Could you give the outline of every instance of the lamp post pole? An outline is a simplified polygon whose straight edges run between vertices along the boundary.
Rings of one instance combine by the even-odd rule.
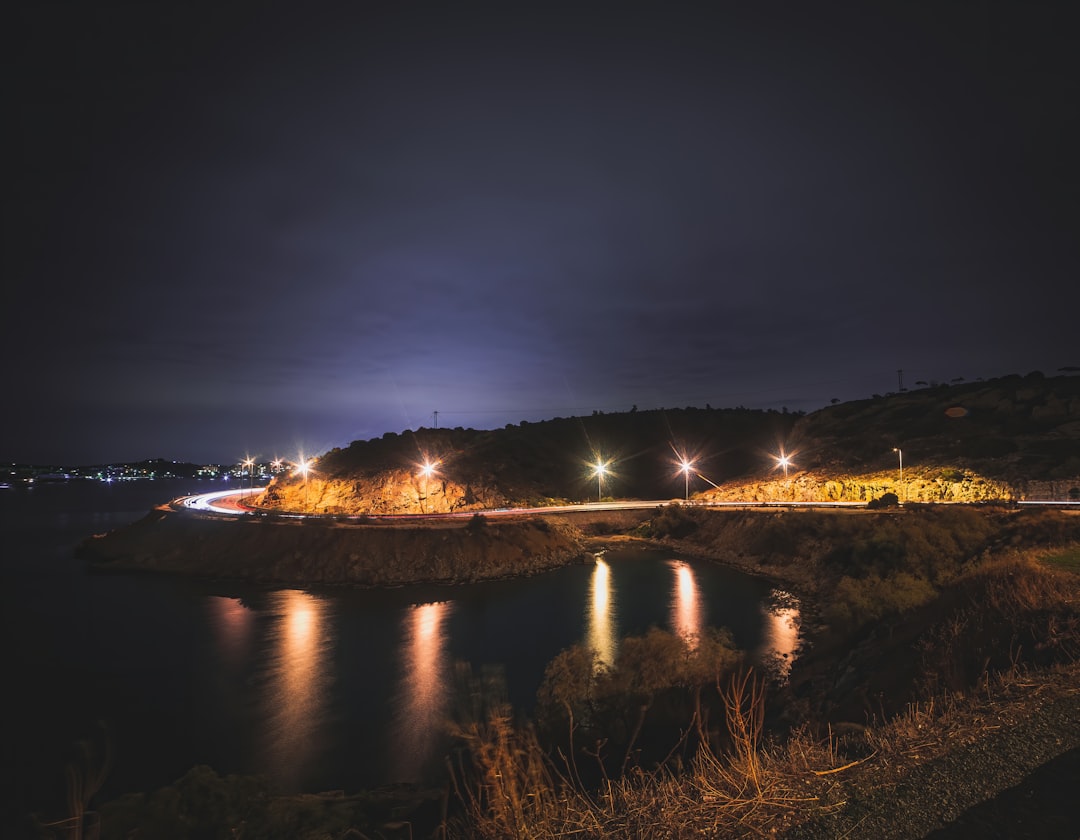
[[[900,501],[902,504],[906,497],[903,475],[903,462],[902,449],[895,446],[894,451],[898,454],[899,464],[899,483],[901,495]]]
[[[303,477],[304,487],[304,509],[306,515],[306,511],[308,502],[308,477],[310,469],[310,464],[306,459],[302,457],[297,467]]]
[[[693,466],[691,462],[683,460],[681,466],[681,470],[684,474],[684,487],[685,491],[683,500],[688,501],[689,495],[689,474]]]
[[[424,500],[429,496],[429,479],[438,465],[438,462],[425,461],[421,468],[420,472],[423,479],[423,496],[418,498],[421,509],[421,513],[427,513],[424,509]]]

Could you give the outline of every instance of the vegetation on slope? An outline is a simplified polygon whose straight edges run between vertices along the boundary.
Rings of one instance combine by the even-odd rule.
[[[771,514],[664,507],[640,531],[681,551],[705,554],[788,581],[804,598],[805,647],[786,681],[752,669],[723,631],[692,641],[658,630],[622,641],[612,662],[601,663],[589,648],[574,645],[551,661],[538,692],[535,724],[509,708],[495,678],[461,673],[453,777],[441,811],[432,795],[384,792],[374,797],[274,797],[252,780],[218,778],[203,768],[158,794],[129,796],[103,809],[103,836],[129,836],[136,826],[198,826],[204,836],[414,836],[506,837],[713,836],[839,836],[852,830],[881,837],[919,836],[1063,751],[1080,745],[1080,578],[1068,569],[1080,550],[1080,516],[1057,511],[959,507],[912,507],[892,513],[782,511]]]
[[[683,534],[681,545],[724,545],[750,565],[782,572],[804,564],[798,581],[815,581],[831,626],[814,629],[788,683],[771,682],[744,669],[740,655],[714,643],[700,656],[682,640],[655,632],[642,639],[628,641],[609,670],[573,648],[553,661],[538,700],[539,726],[521,725],[503,702],[476,703],[460,731],[470,760],[460,766],[458,788],[465,813],[451,828],[458,836],[503,837],[616,836],[665,837],[704,833],[714,836],[837,836],[859,825],[876,836],[919,836],[1064,750],[1080,746],[1080,579],[1056,567],[1080,547],[1080,516],[1045,511],[1004,514],[985,510],[924,511],[900,516],[786,514],[777,518],[665,511],[649,527]],[[613,706],[605,686],[621,683],[624,673],[636,675]],[[933,778],[939,790],[923,791],[914,780]],[[1006,748],[1012,764],[989,759]],[[912,800],[913,784],[932,807]],[[682,725],[673,729],[670,720],[681,711]]]
[[[1080,376],[1047,377],[1034,373],[980,382],[938,385],[834,405],[808,415],[744,409],[683,408],[563,418],[487,431],[468,429],[421,429],[352,444],[323,454],[306,477],[293,475],[274,480],[261,502],[268,507],[332,513],[424,513],[595,499],[598,494],[619,498],[679,498],[686,489],[678,466],[682,456],[694,460],[691,491],[724,498],[736,494],[764,500],[865,500],[893,491],[904,501],[967,501],[1080,494]],[[782,451],[794,456],[791,476],[777,471],[775,457]],[[611,466],[599,487],[591,467],[601,461]],[[901,453],[906,466],[903,484],[898,470]],[[421,471],[424,463],[438,465],[429,476]]]

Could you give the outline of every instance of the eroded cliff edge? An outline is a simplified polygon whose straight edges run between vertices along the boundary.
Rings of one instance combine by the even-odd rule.
[[[448,524],[414,524],[408,527],[344,523],[332,520],[282,521],[242,518],[226,520],[199,518],[159,508],[127,527],[85,540],[78,550],[98,571],[144,571],[280,585],[395,586],[422,582],[457,583],[536,574],[587,558],[582,533],[567,523],[534,517],[490,522],[481,518]]]

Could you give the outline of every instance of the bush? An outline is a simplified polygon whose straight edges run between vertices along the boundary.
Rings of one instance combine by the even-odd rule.
[[[701,704],[701,690],[717,684],[740,665],[744,655],[736,649],[729,631],[711,629],[691,642],[674,633],[653,628],[643,636],[623,638],[615,662],[609,667],[602,665],[588,647],[578,644],[561,652],[548,666],[537,696],[537,716],[545,735],[572,750],[568,737],[588,745],[602,741],[614,749],[621,749],[624,768],[638,741],[651,733],[668,730],[685,720]]]
[[[466,530],[472,533],[477,533],[485,530],[488,525],[488,519],[482,514],[476,512],[470,519],[466,525]]]
[[[881,497],[872,500],[867,503],[867,508],[872,509],[878,509],[895,508],[899,506],[899,499],[896,493],[884,493]]]
[[[683,539],[698,529],[699,523],[690,511],[678,504],[670,504],[661,508],[658,514],[651,521],[648,528],[648,535],[658,538],[669,537],[675,539]]]
[[[854,633],[872,623],[901,614],[931,601],[936,595],[934,588],[928,581],[905,572],[897,572],[883,578],[875,574],[864,578],[842,577],[834,591],[833,598],[825,613],[827,621],[839,630]]]

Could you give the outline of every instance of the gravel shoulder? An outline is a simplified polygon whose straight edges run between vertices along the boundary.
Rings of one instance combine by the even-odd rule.
[[[835,810],[818,815],[776,835],[791,840],[832,840],[843,837],[870,837],[902,840],[925,837],[956,822],[966,811],[1025,781],[1040,768],[1066,754],[1080,749],[1080,667],[1075,666],[1032,676],[1029,682],[1016,681],[991,701],[967,701],[926,726],[925,736],[897,737],[892,747],[862,764],[846,778],[838,779],[829,797]],[[1080,809],[1072,802],[1045,816],[1046,825],[1028,823],[1022,836],[1015,824],[1000,823],[992,834],[981,828],[978,837],[1080,837]],[[1073,825],[1063,825],[1063,820],[1071,807]],[[939,837],[966,836],[946,832]]]

